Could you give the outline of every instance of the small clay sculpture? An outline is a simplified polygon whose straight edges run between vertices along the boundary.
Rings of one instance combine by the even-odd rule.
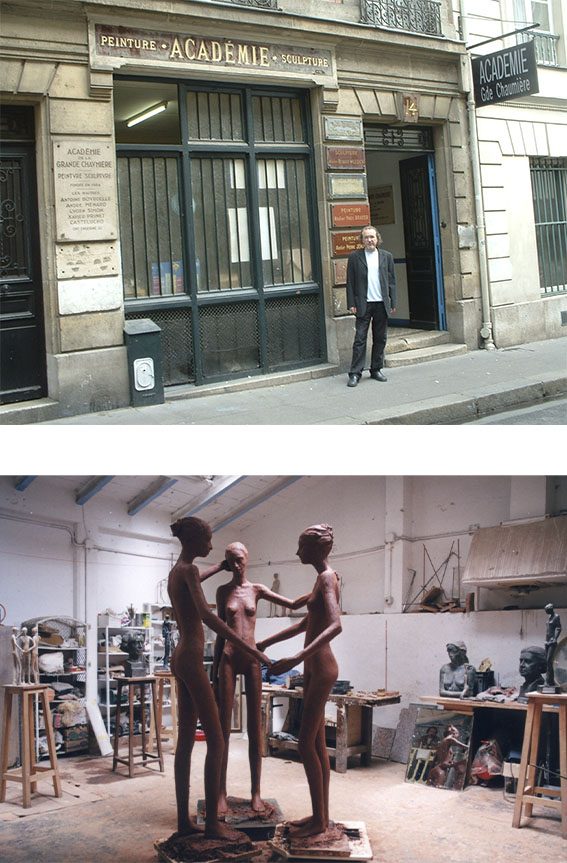
[[[39,647],[40,637],[37,625],[32,628],[32,638],[31,661],[31,681],[35,684],[39,684]]]
[[[162,626],[162,634],[164,645],[164,651],[163,664],[164,668],[169,667],[170,660],[173,622],[168,614],[165,614]]]
[[[299,734],[298,747],[308,782],[312,808],[311,816],[290,824],[290,836],[295,839],[313,838],[314,843],[331,829],[329,806],[330,763],[325,741],[325,705],[338,676],[338,666],[329,643],[341,632],[339,601],[339,578],[329,565],[327,559],[333,544],[333,530],[328,524],[310,526],[300,535],[297,553],[301,563],[313,565],[318,575],[307,603],[307,615],[298,622],[258,644],[260,650],[305,631],[304,647],[295,656],[274,662],[272,669],[273,674],[283,674],[304,660],[303,710]]]
[[[555,689],[555,681],[553,665],[554,656],[558,641],[562,628],[559,615],[555,611],[552,603],[548,603],[545,607],[545,611],[548,615],[548,619],[546,625],[546,638],[545,642],[546,662],[546,675],[545,686],[550,688]]]
[[[13,685],[20,685],[22,682],[22,663],[21,648],[19,644],[19,631],[18,627],[12,627],[11,644],[12,648],[13,670]]]

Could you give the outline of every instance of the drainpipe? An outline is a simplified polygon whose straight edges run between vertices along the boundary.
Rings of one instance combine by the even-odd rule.
[[[471,55],[467,52],[465,63],[463,67],[464,87],[467,93],[467,109],[475,205],[476,228],[479,263],[482,312],[482,325],[480,331],[480,335],[483,341],[483,348],[487,350],[494,350],[496,346],[493,339],[493,326],[491,314],[491,298],[486,245],[486,237],[482,191],[482,187],[476,111],[472,81]],[[465,0],[459,0],[459,8],[461,31],[461,36],[466,46],[468,39],[468,29],[466,21]]]

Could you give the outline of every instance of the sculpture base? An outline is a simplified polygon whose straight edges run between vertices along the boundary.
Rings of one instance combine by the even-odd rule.
[[[245,835],[240,842],[223,839],[206,839],[203,834],[193,834],[189,836],[176,837],[175,836],[154,843],[158,858],[163,863],[198,863],[205,860],[209,863],[231,863],[235,861],[246,861],[261,853]]]
[[[563,690],[557,685],[551,685],[545,684],[541,686],[538,686],[537,691],[543,694],[560,694]]]
[[[273,838],[277,825],[283,821],[284,817],[276,799],[263,799],[266,806],[265,812],[258,813],[251,809],[250,798],[240,798],[228,796],[228,803],[229,808],[223,820],[229,826],[241,831],[255,842]],[[205,799],[199,799],[197,806],[197,824],[202,826],[205,822]]]
[[[277,826],[274,838],[268,843],[271,848],[281,856],[289,860],[333,860],[364,861],[371,860],[373,855],[364,822],[352,821],[335,822],[334,829],[329,830],[323,837],[309,837],[301,839],[294,839],[290,834],[289,825],[284,823]]]

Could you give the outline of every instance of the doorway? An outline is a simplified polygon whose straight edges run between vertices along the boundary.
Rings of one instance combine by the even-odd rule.
[[[43,319],[42,282],[40,266],[37,192],[35,162],[35,137],[33,108],[22,106],[3,106],[0,130],[0,142],[2,153],[0,161],[0,403],[4,404],[42,398],[46,393],[46,364]]]
[[[394,256],[398,289],[397,313],[388,320],[390,326],[429,330],[446,330],[446,321],[441,249],[432,130],[426,127],[405,127],[365,126],[365,146],[371,221],[379,229],[384,245]]]

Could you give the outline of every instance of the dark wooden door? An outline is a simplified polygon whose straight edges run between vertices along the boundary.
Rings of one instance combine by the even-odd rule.
[[[42,289],[39,254],[38,210],[37,203],[34,144],[22,141],[4,139],[1,143],[0,168],[0,403],[8,403],[40,398],[46,394],[46,369],[43,318]],[[17,121],[8,129],[17,138]],[[3,122],[3,133],[7,129]]]
[[[437,294],[437,279],[435,245],[429,172],[429,157],[424,155],[400,161],[400,172],[407,272],[410,321],[417,326],[427,329],[432,329],[439,326]]]

